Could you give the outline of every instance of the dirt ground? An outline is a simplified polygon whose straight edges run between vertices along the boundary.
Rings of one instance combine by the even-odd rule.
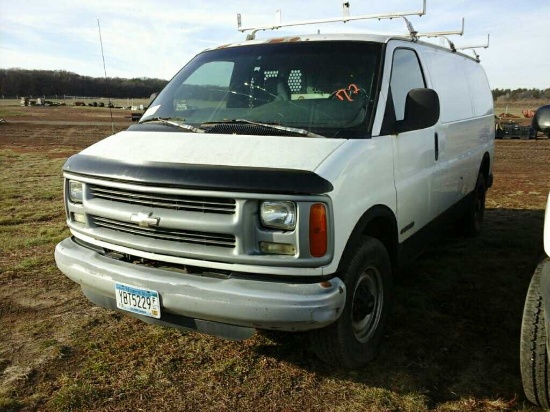
[[[428,354],[442,349],[437,343],[438,331],[433,331],[434,343],[428,342],[423,329],[408,330],[412,325],[410,302],[397,307],[396,313],[402,315],[386,338],[397,348],[382,355],[382,364],[373,367],[369,378],[353,375],[345,376],[355,385],[368,383],[372,386],[388,387],[386,380],[392,373],[428,400],[424,403],[431,408],[456,398],[471,403],[467,410],[507,410],[523,402],[519,380],[499,380],[498,376],[517,376],[517,345],[513,344],[501,354],[493,349],[502,335],[517,334],[519,327],[518,316],[529,276],[541,252],[542,214],[550,188],[550,140],[545,137],[532,140],[496,140],[496,160],[494,166],[494,184],[487,196],[487,221],[489,233],[479,244],[453,243],[446,246],[443,255],[486,245],[486,259],[499,258],[492,265],[472,263],[471,271],[505,271],[512,266],[519,268],[522,275],[511,299],[503,292],[509,302],[500,305],[513,311],[513,325],[507,330],[493,331],[496,316],[484,318],[478,311],[472,319],[481,317],[479,323],[464,321],[457,325],[451,316],[464,317],[464,308],[457,299],[454,304],[443,300],[443,294],[431,301],[430,313],[421,312],[420,317],[452,323],[454,332],[461,331],[475,340],[476,328],[488,328],[479,353],[472,350],[461,355],[453,344],[437,360]],[[70,377],[92,350],[75,345],[75,337],[85,332],[90,340],[101,341],[103,327],[112,328],[122,317],[89,304],[74,283],[59,274],[53,262],[53,243],[45,242],[17,250],[7,247],[0,257],[0,378],[0,394],[14,403],[0,404],[0,410],[68,410],[72,408],[61,395]],[[111,116],[108,108],[32,107],[12,110],[0,115],[6,122],[0,125],[0,161],[3,177],[14,164],[9,161],[10,156],[42,154],[53,162],[48,177],[61,187],[60,167],[66,158],[112,133]],[[290,355],[282,350],[266,357],[263,367],[277,379],[278,374],[303,382],[302,393],[295,392],[292,385],[285,387],[287,400],[303,403],[288,404],[288,411],[301,408],[323,409],[308,401],[311,392],[323,392],[341,378],[316,363],[310,355]],[[479,355],[480,370],[472,371],[472,376],[485,372],[497,376],[494,383],[469,383],[466,374],[462,382],[445,382],[446,370],[459,370],[462,355],[466,363]],[[35,220],[43,227],[52,226],[57,232],[53,238],[65,236],[62,193],[53,197],[51,214],[22,216],[20,221]],[[256,341],[240,346],[220,344],[218,340],[202,337],[210,348],[209,353],[218,351],[228,358],[236,355],[226,351],[251,352]],[[519,253],[526,256],[512,257],[514,247],[496,243],[500,235],[511,227],[516,236],[528,239]],[[416,279],[439,265],[440,248],[416,264]],[[131,124],[129,111],[113,110],[114,130],[123,130]],[[222,409],[229,409],[250,397],[251,402],[264,402],[267,397],[254,398],[243,391],[244,399],[230,398]],[[412,333],[425,350],[399,345],[411,337],[405,333]],[[411,283],[404,282],[409,291],[401,291],[405,302],[413,293],[422,293]],[[10,223],[0,220],[0,235],[8,238]],[[473,272],[470,283],[463,283],[461,293],[466,293],[478,281]],[[130,320],[122,326],[137,330],[143,326]],[[468,302],[482,301],[484,295],[475,293]],[[140,406],[149,410],[155,405],[140,399]],[[329,389],[325,394],[328,399],[341,399]],[[99,403],[98,410],[112,408],[106,403]],[[464,264],[464,257],[457,257],[455,265]],[[454,360],[447,360],[453,350],[457,351]],[[186,345],[193,344],[197,338],[187,338]],[[430,360],[439,362],[436,368],[430,368]],[[494,409],[486,405],[502,400]],[[194,405],[187,403],[178,406],[192,409]],[[210,386],[202,392],[215,394]],[[408,382],[405,371],[414,376]],[[38,260],[37,256],[48,256],[47,260]],[[444,290],[443,286],[437,284],[432,288]],[[81,405],[76,410],[86,410],[86,404]],[[5,213],[16,213],[14,206]],[[399,389],[390,387],[389,391],[397,393]],[[88,396],[98,402],[91,391]],[[50,402],[56,398],[61,406]],[[185,375],[174,375],[183,380]],[[480,359],[488,356],[487,363]]]
[[[73,154],[111,134],[113,130],[116,132],[127,128],[132,124],[131,111],[118,109],[67,106],[65,107],[26,107],[16,108],[13,116],[4,116],[5,123],[0,130],[0,142],[1,148],[19,151],[47,151],[52,157],[67,157]]]
[[[86,106],[82,107],[68,105],[66,106],[31,106],[27,107],[15,106],[5,106],[6,115],[0,115],[11,122],[21,121],[28,122],[60,121],[67,122],[102,122],[110,124],[111,120],[111,112],[114,123],[126,123],[131,122],[131,115],[132,111],[124,109],[111,109],[104,107],[90,107]]]

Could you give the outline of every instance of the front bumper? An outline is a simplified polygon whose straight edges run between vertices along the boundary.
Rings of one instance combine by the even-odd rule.
[[[160,320],[124,312],[150,323],[195,330],[232,339],[243,339],[251,336],[255,328],[287,331],[302,331],[324,327],[337,320],[345,305],[345,286],[341,279],[335,277],[326,282],[306,283],[292,283],[270,280],[242,279],[230,278],[224,279],[205,277],[195,274],[185,274],[167,270],[136,265],[106,257],[75,242],[71,237],[56,245],[55,257],[58,268],[71,279],[81,285],[84,293],[93,303],[116,310],[115,291],[115,281],[156,291],[160,294],[162,316]]]

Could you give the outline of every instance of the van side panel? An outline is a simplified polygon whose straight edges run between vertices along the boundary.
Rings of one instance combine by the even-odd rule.
[[[421,210],[428,216],[414,216],[415,225],[411,228],[402,225],[412,220],[401,214],[399,206],[399,176],[394,173],[397,189],[396,217],[398,222],[398,238],[401,243],[416,234],[426,223],[434,220],[474,190],[477,177],[484,155],[489,154],[492,166],[494,147],[494,133],[492,95],[482,65],[468,57],[437,46],[390,39],[387,44],[378,106],[373,125],[373,136],[391,139],[396,146],[405,136],[398,135],[380,136],[389,92],[393,51],[398,48],[407,48],[415,50],[418,54],[426,80],[426,86],[435,90],[439,96],[441,108],[440,120],[434,128],[416,131],[430,133],[429,140],[416,139],[417,146],[413,151],[422,151],[424,157],[429,156],[434,163],[427,166],[423,173],[428,188],[429,204]],[[400,168],[396,164],[399,153],[394,151],[394,167]],[[426,197],[426,191],[416,189],[420,196]],[[435,158],[434,142],[438,144]],[[408,181],[412,178],[409,170]],[[409,159],[415,156],[411,153]],[[403,185],[409,184],[404,180]]]
[[[425,67],[427,67],[433,88],[438,94],[440,102],[440,123],[451,123],[472,118],[474,116],[470,92],[466,75],[465,66],[472,61],[464,56],[449,53],[448,51],[435,48],[432,49],[424,47],[421,52],[421,57],[425,63]]]
[[[377,138],[386,140],[391,143],[393,150],[394,184],[396,191],[396,210],[397,231],[396,235],[400,244],[414,235],[428,223],[437,216],[437,203],[434,203],[434,181],[440,167],[436,160],[434,138],[435,127],[422,130],[413,130],[391,135],[381,135]],[[385,63],[378,108],[373,127],[373,135],[380,133],[386,107],[394,105],[396,101],[395,97],[390,92],[392,76],[405,76],[408,75],[396,66],[393,74],[394,65],[402,63],[394,57],[397,50],[411,50],[420,58],[420,52],[424,46],[416,43],[399,40],[392,40],[387,43],[385,54]],[[428,80],[427,74],[423,64],[419,61],[423,73],[424,81]]]
[[[438,48],[422,47],[421,57],[429,77],[430,86],[438,93],[441,110],[440,121],[436,128],[439,150],[439,170],[434,183],[436,187],[434,195],[439,214],[444,212],[474,189],[484,154],[489,152],[492,166],[494,133],[492,97],[486,77],[480,64],[467,57]]]

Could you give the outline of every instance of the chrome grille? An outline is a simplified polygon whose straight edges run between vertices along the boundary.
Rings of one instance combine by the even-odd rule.
[[[234,214],[236,209],[236,199],[211,197],[193,196],[170,194],[149,193],[95,185],[89,185],[90,189],[90,193],[93,197],[118,202],[141,205],[150,207],[199,212],[205,213],[224,214]]]
[[[228,248],[235,248],[235,236],[230,234],[225,234],[202,232],[174,229],[154,227],[142,227],[137,224],[129,222],[125,222],[97,216],[91,216],[93,224],[99,227],[149,238],[187,243],[198,244],[205,246],[214,246]]]

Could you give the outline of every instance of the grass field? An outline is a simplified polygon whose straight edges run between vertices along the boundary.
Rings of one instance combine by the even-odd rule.
[[[473,241],[452,236],[434,245],[398,279],[395,306],[380,355],[363,370],[348,371],[331,368],[320,362],[308,348],[306,336],[260,333],[241,343],[144,324],[127,316],[90,305],[77,286],[58,271],[53,260],[54,245],[69,234],[64,222],[61,167],[67,157],[112,132],[104,111],[66,109],[56,112],[29,107],[13,118],[0,113],[8,122],[0,125],[0,210],[0,411],[56,411],[201,410],[224,411],[255,410],[295,411],[538,411],[523,398],[519,368],[519,336],[524,297],[532,273],[542,252],[543,209],[550,186],[550,139],[497,141],[494,186],[488,193],[486,220],[483,235]],[[84,120],[81,126],[33,123],[33,119],[43,119],[45,113],[56,118]],[[130,124],[122,113],[117,115],[117,131]],[[106,124],[88,125],[91,113]]]

